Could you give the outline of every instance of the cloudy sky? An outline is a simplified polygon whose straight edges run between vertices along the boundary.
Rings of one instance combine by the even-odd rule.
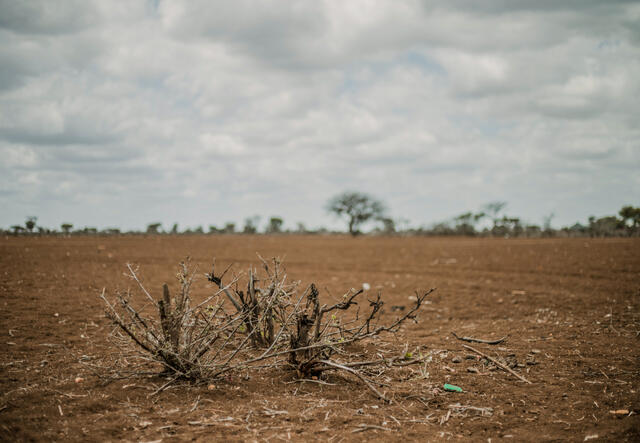
[[[308,226],[343,226],[323,209],[330,196],[345,190],[365,191],[386,202],[391,217],[408,219],[411,226],[428,225],[497,200],[508,201],[507,213],[539,225],[545,215],[555,213],[554,226],[583,221],[590,215],[615,214],[623,204],[640,205],[640,6],[639,2],[534,0],[458,1],[176,1],[0,0],[0,227],[23,222],[26,216],[37,215],[41,225],[55,227],[67,221],[79,226],[142,228],[154,221],[186,227],[244,221],[250,215],[282,216],[288,228],[301,221]]]

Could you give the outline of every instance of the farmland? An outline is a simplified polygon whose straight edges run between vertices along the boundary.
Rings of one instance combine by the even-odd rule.
[[[2,273],[0,280],[0,438],[5,441],[176,441],[221,439],[235,441],[293,440],[354,441],[364,438],[389,440],[573,440],[638,441],[640,437],[640,239],[527,239],[249,235],[185,236],[155,235],[122,237],[4,237],[0,242]],[[260,264],[257,255],[282,258],[290,279],[314,284],[337,300],[346,290],[368,284],[370,295],[380,291],[385,305],[383,319],[391,320],[410,305],[414,291],[437,288],[420,311],[417,323],[408,323],[398,334],[381,338],[381,351],[401,353],[406,345],[430,357],[423,366],[402,369],[384,388],[393,401],[387,405],[375,398],[357,378],[336,371],[317,383],[297,381],[291,372],[276,368],[235,373],[208,385],[180,383],[154,394],[165,380],[157,374],[105,381],[91,363],[106,360],[115,350],[108,338],[113,330],[98,294],[133,286],[125,275],[126,263],[137,264],[151,294],[158,298],[162,283],[175,284],[176,264],[189,255],[202,274],[209,271],[212,258],[239,271]],[[496,367],[464,346],[469,346],[508,365],[531,385]],[[194,285],[194,298],[203,299],[211,290],[203,275]],[[452,331],[461,337],[507,340],[497,345],[465,342],[454,338]],[[463,388],[461,393],[443,391],[445,382]]]

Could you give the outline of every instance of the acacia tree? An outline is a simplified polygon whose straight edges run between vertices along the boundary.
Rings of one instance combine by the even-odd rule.
[[[274,216],[269,219],[269,224],[266,229],[266,233],[279,233],[282,231],[283,219],[280,217]]]
[[[157,222],[146,225],[148,226],[147,227],[147,231],[146,229],[147,234],[158,234],[159,232],[159,228],[161,227],[161,223]]]
[[[379,219],[383,217],[385,212],[385,207],[382,202],[364,193],[352,192],[345,192],[335,196],[328,201],[326,209],[330,212],[347,219],[349,232],[352,236],[356,236],[359,232],[358,227],[367,221],[373,219]]]
[[[36,216],[30,216],[28,217],[27,218],[25,224],[26,229],[31,233],[35,227],[36,226],[37,218]]]
[[[69,223],[64,223],[60,225],[63,232],[65,235],[69,235],[70,232],[73,227],[73,224]]]

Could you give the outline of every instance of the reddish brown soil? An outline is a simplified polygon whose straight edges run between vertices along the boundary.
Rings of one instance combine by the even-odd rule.
[[[364,439],[402,440],[543,441],[640,441],[640,346],[640,241],[581,239],[559,240],[305,237],[295,236],[180,236],[114,238],[0,238],[0,336],[0,438],[4,441],[71,441],[298,440],[354,441]],[[176,264],[188,254],[204,273],[214,255],[219,263],[235,262],[239,270],[257,262],[255,254],[284,257],[289,276],[339,294],[364,282],[382,288],[387,307],[410,304],[408,297],[417,289],[439,288],[421,310],[419,324],[409,324],[396,339],[399,353],[407,342],[412,348],[420,345],[434,357],[422,375],[417,368],[402,370],[392,388],[395,402],[385,406],[354,377],[334,372],[326,378],[333,386],[296,382],[286,370],[253,371],[246,381],[240,373],[210,388],[177,384],[155,396],[148,395],[165,382],[160,376],[104,382],[78,360],[99,361],[114,351],[107,339],[111,329],[98,296],[104,286],[109,292],[132,285],[123,274],[126,262],[139,263],[142,275],[156,295],[163,281],[175,282]],[[526,364],[514,369],[533,383],[528,385],[502,370],[489,371],[481,361],[466,359],[465,343],[452,338],[452,330],[463,336],[494,338],[510,336],[502,345],[470,344],[493,356]],[[491,415],[450,410],[448,405],[457,404],[493,409]],[[439,389],[447,382],[463,387],[464,393],[449,393]],[[354,433],[362,423],[382,427]],[[397,315],[388,308],[383,317],[391,320]],[[630,414],[614,415],[609,411],[627,409]],[[472,365],[479,373],[467,372]]]

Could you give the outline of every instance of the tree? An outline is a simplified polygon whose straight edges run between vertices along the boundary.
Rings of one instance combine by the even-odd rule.
[[[545,236],[550,237],[554,234],[554,232],[551,226],[551,222],[555,215],[552,211],[551,213],[543,217],[543,232]]]
[[[589,219],[589,229],[591,236],[606,237],[614,235],[621,222],[616,216],[607,216],[596,219],[596,217],[591,216]]]
[[[466,212],[454,218],[455,224],[455,229],[457,234],[462,235],[475,235],[475,229],[474,225],[476,220],[476,216],[471,212]]]
[[[496,230],[499,220],[498,214],[506,207],[507,203],[500,201],[494,201],[496,202],[491,202],[484,205],[483,209],[491,219],[493,223],[493,229]]]
[[[14,232],[14,235],[17,235],[25,230],[25,229],[23,226],[19,225],[12,225],[11,228]]]
[[[629,231],[629,235],[637,230],[640,225],[640,207],[635,207],[628,205],[630,206],[625,206],[620,209],[619,214],[622,219],[622,222],[625,228]],[[631,223],[631,226],[628,224]]]
[[[227,222],[224,227],[224,233],[228,234],[232,234],[235,233],[235,223],[231,222]]]
[[[283,219],[279,217],[275,216],[270,218],[269,223],[266,230],[267,233],[279,233],[282,231]]]
[[[390,235],[395,233],[396,231],[396,224],[394,220],[392,218],[388,217],[380,217],[378,220],[382,223],[383,227],[382,228],[382,232],[385,234]]]
[[[157,223],[152,223],[147,225],[147,228],[146,233],[149,234],[158,234],[159,230],[160,226],[161,228],[161,223],[159,223],[155,222]]]
[[[347,219],[349,232],[352,236],[356,236],[359,232],[358,227],[370,219],[379,218],[383,217],[385,213],[385,208],[382,202],[364,193],[352,192],[347,192],[337,195],[330,199],[326,207],[327,211]]]
[[[73,224],[69,223],[63,223],[62,225],[61,223],[61,228],[65,235],[69,235],[70,232],[73,227]]]
[[[25,226],[29,233],[32,233],[36,225],[37,217],[35,216],[28,216],[25,223]]]
[[[255,234],[257,231],[257,226],[259,222],[260,218],[260,216],[256,215],[255,216],[249,217],[246,218],[243,230],[243,233],[248,234]]]

